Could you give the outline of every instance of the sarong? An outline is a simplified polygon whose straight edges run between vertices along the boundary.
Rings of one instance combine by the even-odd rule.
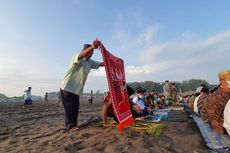
[[[109,92],[111,93],[112,99],[112,104],[114,112],[114,114],[116,117],[119,123],[118,129],[120,133],[122,129],[122,128],[129,125],[134,120],[131,113],[130,104],[128,95],[126,82],[125,77],[125,73],[123,60],[113,55],[109,52],[105,48],[102,44],[98,47],[101,51],[104,63],[106,74],[107,79],[109,88]]]

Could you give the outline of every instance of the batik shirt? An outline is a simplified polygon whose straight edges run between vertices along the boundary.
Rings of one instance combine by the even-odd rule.
[[[202,118],[205,123],[208,123],[209,119],[208,114],[208,105],[207,107],[208,103],[209,95],[204,101],[202,106],[200,110],[200,114]]]
[[[223,115],[225,106],[227,103],[230,97],[230,93],[225,91],[221,88],[218,88],[215,92],[210,95],[204,103],[201,109],[201,115],[204,121],[207,122],[208,122],[215,132],[219,133],[223,133],[224,131],[223,125],[224,117]]]

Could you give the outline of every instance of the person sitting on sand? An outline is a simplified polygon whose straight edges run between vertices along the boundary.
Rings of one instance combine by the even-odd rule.
[[[107,125],[107,117],[113,117],[116,122],[118,123],[118,121],[115,115],[114,114],[112,104],[112,98],[110,92],[107,92],[107,95],[104,101],[104,104],[102,108],[102,122],[104,127],[108,126]],[[131,100],[129,99],[131,110],[132,114],[134,118],[142,116],[142,114],[138,111],[136,110],[134,105],[136,104],[132,104]],[[134,90],[130,87],[127,85],[127,89],[129,97],[134,93]]]
[[[209,88],[205,86],[203,86],[203,89],[202,87],[197,103],[197,107],[196,105],[198,112],[199,115],[201,110],[201,109],[203,105],[203,104],[206,100],[209,95]]]
[[[103,126],[105,126],[106,128],[107,124],[107,117],[113,117],[116,122],[118,122],[118,121],[114,114],[112,106],[112,98],[110,93],[108,91],[108,93],[104,101],[104,104],[102,108],[102,120]]]
[[[159,97],[157,92],[155,91],[153,89],[150,93],[151,98],[153,102],[154,106],[155,109],[162,108],[163,107],[163,103],[161,103],[161,101],[160,97]]]
[[[229,136],[230,134],[230,98],[229,100],[225,107],[224,112],[224,121],[223,126],[227,132]],[[230,87],[230,81],[228,81],[229,83],[228,84],[229,89]]]
[[[31,89],[33,88],[29,87],[28,88],[28,89],[24,91],[25,93],[24,98],[25,100],[24,105],[32,105],[32,98]]]
[[[197,112],[195,113],[200,114],[201,108],[203,104],[204,100],[205,101],[209,94],[209,90],[207,86],[206,85],[202,85],[204,86],[201,86],[201,90],[199,96],[197,97],[196,98],[194,102],[194,112]]]
[[[194,109],[194,102],[196,107],[196,104],[197,106],[198,97],[199,99],[200,92],[202,88],[202,86],[201,86],[197,87],[197,88],[195,92],[195,96],[194,99],[189,99],[189,103],[187,104],[190,108],[192,110],[195,112],[199,112],[197,110],[197,108]]]
[[[194,104],[195,98],[196,98],[195,94],[192,94],[189,99],[189,102],[187,106],[190,107],[192,107],[193,108]],[[192,106],[192,105],[193,105],[193,106]]]
[[[142,89],[137,89],[136,92],[136,94],[133,99],[132,102],[138,106],[135,106],[139,112],[145,116],[146,115],[150,115],[152,111],[151,108],[145,106],[145,104],[143,100],[144,94],[144,90]]]
[[[204,122],[209,123],[215,132],[220,133],[224,133],[224,129],[223,125],[224,119],[224,110],[226,105],[230,98],[230,89],[227,83],[229,80],[230,82],[230,70],[228,70],[218,74],[220,82],[220,85],[218,89],[210,95],[209,95],[207,99],[204,103],[201,109],[201,116],[204,121]]]
[[[151,95],[149,94],[147,94],[145,98],[145,103],[144,103],[146,107],[150,107],[152,109],[156,108],[154,103],[151,98]]]
[[[166,107],[165,100],[165,96],[163,95],[159,95],[159,100],[157,102],[157,107],[160,109],[164,109],[162,108]]]
[[[147,90],[146,89],[142,89],[142,100],[144,103],[145,104],[147,94]]]

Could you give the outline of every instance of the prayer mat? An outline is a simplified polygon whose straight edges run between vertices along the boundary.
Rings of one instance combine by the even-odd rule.
[[[127,129],[135,132],[144,132],[154,136],[160,136],[162,133],[165,126],[165,123],[147,123],[143,121],[139,121],[135,120],[135,121],[131,123],[132,124],[128,126]]]
[[[104,63],[106,74],[107,79],[110,93],[111,93],[112,101],[113,111],[119,123],[118,129],[120,133],[122,129],[122,128],[129,125],[134,119],[133,118],[131,112],[129,99],[128,95],[126,82],[125,77],[125,73],[123,60],[122,59],[115,56],[106,50],[106,48],[101,44],[99,47],[100,51],[101,51]]]
[[[138,121],[143,121],[149,123],[156,123],[161,121],[161,118],[155,118],[151,115],[146,116],[137,118],[134,119]]]
[[[169,109],[178,111],[179,110],[184,110],[184,107],[169,107]]]
[[[168,113],[167,112],[159,111],[155,110],[157,111],[154,111],[152,117],[153,115],[153,118],[159,119],[157,118],[166,119],[168,118]]]
[[[141,133],[145,133],[149,134],[153,136],[160,136],[162,133],[166,124],[164,123],[154,123],[150,122],[146,123],[145,121],[137,120],[134,121],[128,126],[124,128],[124,129],[135,132]],[[107,121],[108,127],[113,127],[115,128],[119,125],[113,120],[109,120]],[[102,123],[101,122],[96,126],[100,127],[103,127]]]
[[[160,112],[164,112],[168,113],[172,110],[170,109],[155,109],[154,111]]]
[[[209,124],[203,122],[202,118],[194,115],[192,115],[193,118],[199,128],[203,138],[205,140],[206,144],[209,148],[218,152],[222,150],[219,149],[225,150],[226,148],[230,149],[230,136],[228,135],[223,134],[219,134],[213,131]]]

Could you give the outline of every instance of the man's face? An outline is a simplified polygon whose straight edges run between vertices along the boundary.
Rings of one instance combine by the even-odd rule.
[[[222,84],[228,88],[230,89],[230,82],[229,78],[224,78],[226,79],[221,79],[220,82],[220,84]]]
[[[230,88],[230,81],[228,79],[227,83],[227,87]]]
[[[143,98],[144,94],[143,96],[143,93],[137,93],[137,95],[139,98]]]
[[[86,55],[86,59],[89,60],[92,56],[94,51],[92,50]]]

